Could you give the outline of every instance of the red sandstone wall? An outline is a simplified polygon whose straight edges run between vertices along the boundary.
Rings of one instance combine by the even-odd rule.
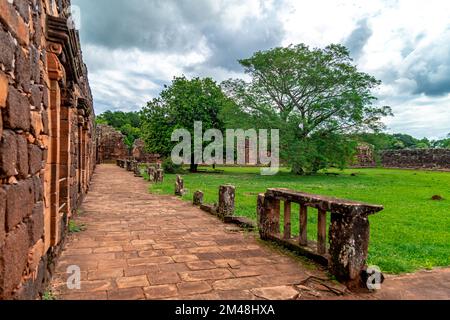
[[[123,134],[112,127],[107,125],[97,125],[97,161],[100,165],[100,163],[111,162],[115,162],[115,160],[122,159],[129,157],[129,152],[128,148],[125,143],[125,138]]]
[[[65,236],[68,219],[76,210],[87,190],[95,164],[94,115],[86,68],[82,62],[77,32],[65,28],[66,17],[65,10],[71,1],[33,0],[0,0],[0,222],[0,299],[33,299],[41,293],[52,271],[52,261],[57,255]]]

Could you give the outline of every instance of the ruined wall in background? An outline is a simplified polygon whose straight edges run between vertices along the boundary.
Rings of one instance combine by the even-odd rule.
[[[388,168],[399,168],[426,169],[441,170],[443,169],[450,170],[450,149],[419,149],[415,150],[390,150],[381,152],[381,156],[382,166]]]
[[[357,145],[356,152],[352,165],[352,167],[359,168],[367,168],[376,167],[377,165],[376,161],[375,156],[374,146],[370,144],[366,143],[361,143]]]
[[[42,293],[52,271],[54,262],[64,241],[69,218],[77,209],[89,187],[89,183],[95,164],[94,115],[86,68],[82,60],[78,33],[68,23],[69,0],[0,0],[0,197],[0,299],[33,299]]]
[[[97,125],[97,162],[99,163],[115,162],[115,160],[128,158],[129,152],[128,148],[125,143],[125,138],[123,134],[112,127],[107,125]]]
[[[135,160],[139,162],[150,163],[156,163],[161,160],[160,159],[160,155],[156,154],[151,154],[145,151],[145,142],[141,139],[136,139],[133,145],[132,152],[132,156]]]

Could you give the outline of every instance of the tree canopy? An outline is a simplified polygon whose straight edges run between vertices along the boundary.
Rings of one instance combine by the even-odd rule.
[[[281,139],[281,155],[296,173],[313,172],[332,165],[343,166],[351,159],[353,147],[352,142],[349,138],[350,133],[369,130],[376,131],[383,128],[382,118],[391,114],[391,108],[375,106],[376,98],[372,92],[380,85],[380,81],[365,73],[358,71],[351,58],[348,50],[343,45],[331,45],[323,49],[311,49],[304,44],[258,52],[253,57],[239,61],[252,81],[228,80],[222,84],[227,95],[235,100],[237,105],[229,105],[227,122],[270,129],[280,129]]]
[[[224,125],[219,116],[223,108],[232,102],[224,94],[219,86],[210,78],[195,78],[190,80],[183,76],[174,78],[171,85],[165,87],[160,96],[147,103],[147,106],[142,109],[142,128],[143,138],[149,151],[155,153],[168,157],[176,143],[171,141],[171,137],[174,130],[179,129],[186,129],[194,136],[194,123],[200,120],[203,124],[203,131],[210,129],[224,130]],[[197,166],[192,160],[191,171],[197,171]]]

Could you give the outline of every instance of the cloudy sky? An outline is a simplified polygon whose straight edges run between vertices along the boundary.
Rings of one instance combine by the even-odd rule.
[[[81,34],[84,57],[89,69],[97,114],[107,110],[138,110],[149,100],[159,94],[164,84],[168,84],[174,76],[183,74],[189,77],[210,76],[219,82],[229,78],[246,77],[236,60],[252,56],[252,52],[291,44],[304,43],[314,47],[323,47],[331,43],[343,43],[351,50],[353,58],[361,70],[372,74],[384,82],[377,93],[381,105],[389,105],[394,109],[395,117],[384,120],[390,132],[402,132],[418,137],[441,138],[450,133],[450,0],[390,0],[345,1],[329,0],[103,0],[72,0],[73,5],[79,6],[81,13]]]

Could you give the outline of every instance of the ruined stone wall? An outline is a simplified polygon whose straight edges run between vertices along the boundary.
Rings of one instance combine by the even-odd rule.
[[[377,165],[376,161],[375,156],[374,146],[366,143],[361,143],[357,145],[356,152],[352,165],[352,167],[361,168],[367,168],[376,167]]]
[[[149,154],[145,149],[145,143],[142,139],[138,139],[134,141],[132,152],[132,156],[135,160],[139,162],[152,163],[156,163],[161,160],[160,159],[160,155],[156,154]]]
[[[69,218],[77,209],[87,191],[95,163],[94,115],[86,68],[82,60],[78,33],[68,23],[68,10],[71,0],[0,0],[0,197],[0,299],[33,299],[41,294],[52,272],[53,264],[64,241]]]
[[[97,163],[113,162],[119,159],[124,159],[129,156],[129,152],[128,148],[125,143],[125,138],[123,134],[112,127],[107,125],[97,125]]]
[[[450,170],[450,149],[418,149],[416,150],[395,150],[383,151],[381,154],[381,159],[383,167],[390,168],[423,168],[425,169]]]

